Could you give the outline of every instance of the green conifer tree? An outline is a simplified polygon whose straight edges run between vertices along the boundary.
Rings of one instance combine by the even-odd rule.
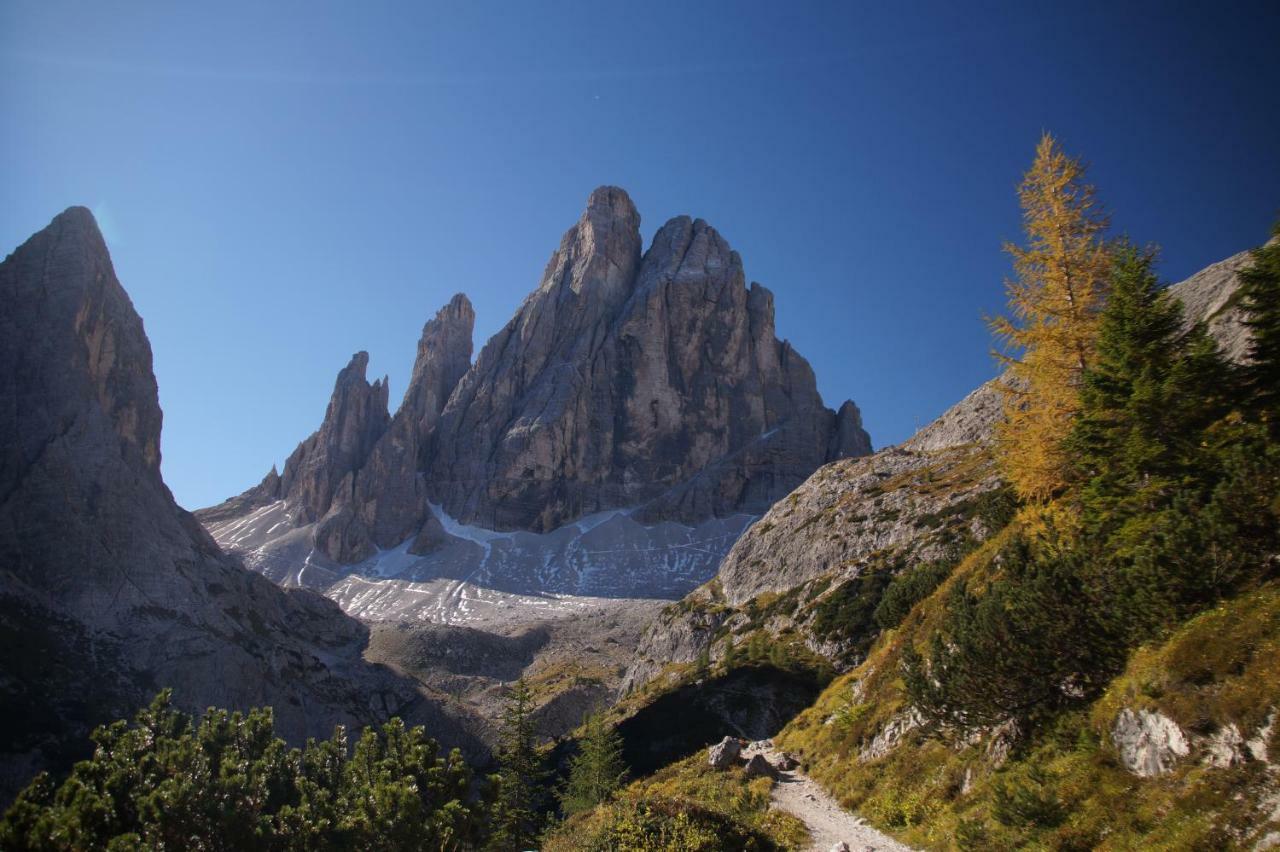
[[[1273,437],[1280,436],[1280,222],[1273,227],[1273,239],[1266,245],[1253,251],[1253,266],[1240,273],[1241,285],[1239,292],[1242,306],[1246,314],[1245,323],[1251,331],[1250,362],[1243,371],[1249,408],[1267,423]]]
[[[493,813],[493,831],[489,847],[496,852],[515,852],[533,848],[542,826],[542,786],[545,774],[536,746],[536,738],[531,715],[531,696],[526,683],[520,678],[509,695],[502,716],[498,754],[500,767]]]
[[[616,730],[606,722],[601,714],[590,714],[584,721],[583,733],[579,740],[579,752],[571,759],[569,776],[561,797],[562,809],[566,815],[589,809],[609,799],[616,790],[620,788],[627,774],[627,768],[623,758],[623,742]]]
[[[1203,461],[1202,431],[1231,410],[1230,370],[1201,326],[1183,335],[1181,306],[1160,285],[1151,268],[1153,255],[1123,242],[1113,249],[1109,300],[1100,320],[1093,361],[1085,372],[1081,411],[1068,443],[1082,482],[1080,498],[1087,530],[1096,535],[1140,512],[1150,512],[1167,503],[1189,474]]]

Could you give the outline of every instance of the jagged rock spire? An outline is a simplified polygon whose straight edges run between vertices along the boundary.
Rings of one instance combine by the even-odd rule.
[[[373,443],[352,442],[369,453],[355,468],[349,462],[360,454],[321,450],[344,409],[337,391],[323,427],[287,463],[281,486],[289,503],[306,500],[302,521],[318,520],[315,543],[335,560],[353,562],[414,535],[425,547],[437,531],[427,504],[438,501],[454,517],[493,528],[547,530],[602,508],[634,507],[637,518],[691,520],[766,509],[828,459],[869,452],[871,445],[851,402],[838,413],[824,407],[810,365],[786,342],[775,338],[773,295],[758,283],[747,287],[741,259],[720,233],[703,220],[679,215],[662,226],[648,251],[641,254],[640,216],[624,190],[604,185],[591,193],[581,217],[564,235],[534,290],[470,365],[474,313],[465,296],[458,295],[425,326],[411,380],[398,414]]]
[[[453,389],[471,365],[475,312],[466,294],[458,293],[424,327],[418,346],[412,374],[401,409],[404,415],[416,426],[418,433],[424,435],[432,430]]]
[[[344,479],[363,466],[378,439],[386,432],[390,419],[387,406],[389,389],[384,379],[369,383],[365,376],[369,355],[362,351],[354,354],[347,366],[340,371],[320,429],[300,444],[286,462],[281,483],[281,493],[299,512],[304,523],[318,520],[329,510]]]

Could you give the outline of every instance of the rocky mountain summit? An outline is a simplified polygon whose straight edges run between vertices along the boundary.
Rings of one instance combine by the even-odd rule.
[[[335,724],[364,725],[395,715],[431,724],[435,736],[477,752],[481,747],[463,720],[447,714],[416,683],[361,659],[369,631],[330,601],[307,591],[280,589],[223,553],[198,522],[175,504],[160,475],[161,416],[150,348],[141,320],[115,275],[106,246],[89,210],[76,207],[61,214],[0,263],[0,565],[0,628],[6,636],[0,673],[0,795],[7,796],[44,766],[61,767],[85,753],[91,726],[130,714],[162,687],[172,687],[175,704],[182,708],[274,706],[276,730],[293,741],[330,735]],[[337,427],[303,446],[286,479],[270,476],[258,489],[265,492],[296,488],[298,511],[313,511],[342,486],[329,475],[342,463],[353,467],[375,437],[379,405],[385,413],[386,385],[362,386],[363,362],[354,362],[342,379],[347,391],[332,417]],[[322,454],[333,463],[311,465]]]
[[[640,253],[639,216],[624,191],[606,186],[593,192],[581,220],[567,232],[538,285],[506,327],[489,342],[444,409],[427,475],[445,510],[461,520],[498,529],[551,530],[576,517],[610,508],[642,506],[641,518],[689,521],[764,509],[825,460],[870,452],[870,443],[851,404],[839,415],[823,407],[810,366],[774,334],[772,293],[756,283],[747,289],[740,255],[706,222],[677,216],[660,229],[647,253]]]
[[[366,380],[367,355],[359,352],[339,375],[322,426],[256,488],[197,514],[223,545],[273,576],[299,578],[303,564],[339,576],[368,572],[371,560],[394,547],[427,560],[389,576],[427,582],[475,561],[465,576],[504,591],[669,596],[673,591],[648,569],[614,572],[607,559],[579,560],[580,573],[543,585],[533,566],[546,563],[569,527],[596,540],[573,551],[650,553],[657,564],[670,562],[659,550],[677,524],[698,544],[695,570],[682,569],[679,593],[706,579],[733,539],[724,535],[786,494],[825,461],[870,453],[870,440],[852,401],[834,411],[823,406],[809,363],[774,334],[773,295],[759,284],[746,285],[741,258],[709,224],[683,216],[668,221],[642,253],[639,215],[625,191],[605,186],[591,193],[582,217],[563,237],[537,287],[470,364],[473,311],[465,296],[456,296],[424,329],[409,388],[394,418],[386,412],[386,382]],[[529,559],[496,563],[493,540],[520,532],[549,539],[519,538],[516,551]],[[474,558],[428,558],[449,549],[475,553]],[[611,574],[636,578],[620,589],[606,578]],[[555,565],[576,564],[561,553]]]

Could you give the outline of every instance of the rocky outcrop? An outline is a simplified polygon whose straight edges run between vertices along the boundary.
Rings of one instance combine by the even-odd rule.
[[[1197,322],[1204,322],[1208,330],[1228,357],[1236,361],[1243,361],[1247,354],[1249,343],[1249,331],[1244,322],[1244,314],[1236,295],[1239,285],[1238,272],[1251,266],[1253,262],[1250,251],[1245,251],[1207,267],[1186,280],[1170,287],[1168,291],[1182,302],[1184,309],[1184,320],[1187,327]]]
[[[0,736],[0,793],[9,794],[39,767],[61,768],[86,752],[91,726],[131,713],[161,687],[173,687],[176,704],[192,711],[215,705],[243,709],[253,705],[273,705],[278,732],[296,742],[307,736],[328,736],[334,724],[362,725],[395,714],[430,723],[435,735],[475,751],[480,744],[409,682],[361,660],[368,631],[325,599],[307,592],[285,592],[225,555],[194,518],[176,506],[159,473],[161,413],[149,347],[140,319],[117,280],[105,244],[88,210],[71,208],[0,263],[0,565],[0,630],[21,640],[5,643],[0,669],[0,716],[11,721]],[[299,484],[311,452],[354,460],[377,430],[377,401],[386,389],[363,383],[363,361],[355,361],[341,383],[323,438],[310,443],[293,474]],[[303,490],[310,501],[332,488],[332,479],[315,475]],[[287,486],[272,474],[256,490],[261,500]]]
[[[426,552],[442,542],[444,532],[430,510],[427,490],[420,472],[424,452],[449,395],[470,366],[474,311],[466,295],[458,294],[424,326],[408,388],[398,412],[391,418],[387,408],[388,387],[385,379],[369,384],[364,377],[369,355],[359,351],[339,374],[321,427],[291,454],[280,477],[273,470],[258,486],[219,505],[198,511],[197,516],[210,528],[228,524],[280,499],[288,506],[287,523],[273,522],[289,529],[314,524],[309,538],[316,549],[338,563],[354,563],[416,536],[414,552]]]
[[[471,366],[475,312],[467,296],[459,292],[425,325],[419,342],[410,382],[398,415],[410,421],[417,435],[428,435],[432,432],[453,390]]]
[[[1205,744],[1205,754],[1204,761],[1207,765],[1217,768],[1228,768],[1240,765],[1246,761],[1245,742],[1237,725],[1233,723],[1228,723],[1208,738]]]
[[[1178,760],[1189,755],[1190,749],[1186,737],[1176,722],[1160,713],[1143,710],[1135,712],[1127,708],[1119,713],[1112,727],[1112,739],[1122,764],[1128,770],[1138,776],[1146,778],[1158,776],[1171,770]]]
[[[339,372],[321,427],[298,446],[286,461],[281,479],[281,496],[288,500],[302,523],[311,523],[323,517],[333,504],[336,495],[350,488],[348,479],[363,466],[374,446],[386,430],[390,420],[387,408],[388,386],[384,379],[369,383],[365,376],[369,355],[364,351],[354,354],[347,366]]]
[[[876,734],[870,742],[859,751],[858,760],[865,763],[882,758],[897,747],[907,735],[923,725],[925,720],[921,713],[916,708],[908,708],[893,715]]]
[[[443,542],[443,530],[430,510],[427,490],[420,472],[425,447],[431,439],[447,398],[470,365],[475,312],[466,296],[459,293],[424,326],[408,388],[400,408],[362,466],[354,474],[350,489],[344,489],[314,534],[317,546],[333,560],[348,564],[368,557],[376,548],[390,548],[415,535],[414,552],[426,552]]]

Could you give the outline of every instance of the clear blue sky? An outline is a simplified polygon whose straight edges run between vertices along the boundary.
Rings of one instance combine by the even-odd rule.
[[[1164,247],[1162,273],[1173,280],[1263,240],[1280,207],[1280,4],[800,3],[342,3],[94,3],[9,0],[0,6],[0,250],[7,252],[72,203],[94,208],[153,345],[164,413],[164,475],[181,503],[194,509],[252,485],[319,424],[336,372],[358,348],[371,352],[371,374],[391,376],[393,406],[404,390],[422,323],[457,290],[469,293],[477,308],[477,349],[516,309],[594,186],[612,182],[628,189],[642,213],[646,240],[666,218],[685,212],[709,220],[742,253],[748,276],[774,289],[779,332],[813,363],[827,404],[855,398],[877,446],[900,441],[994,372],[982,315],[999,308],[1008,263],[999,246],[1020,228],[1014,189],[1043,128],[1092,163],[1091,175],[1120,230]]]

